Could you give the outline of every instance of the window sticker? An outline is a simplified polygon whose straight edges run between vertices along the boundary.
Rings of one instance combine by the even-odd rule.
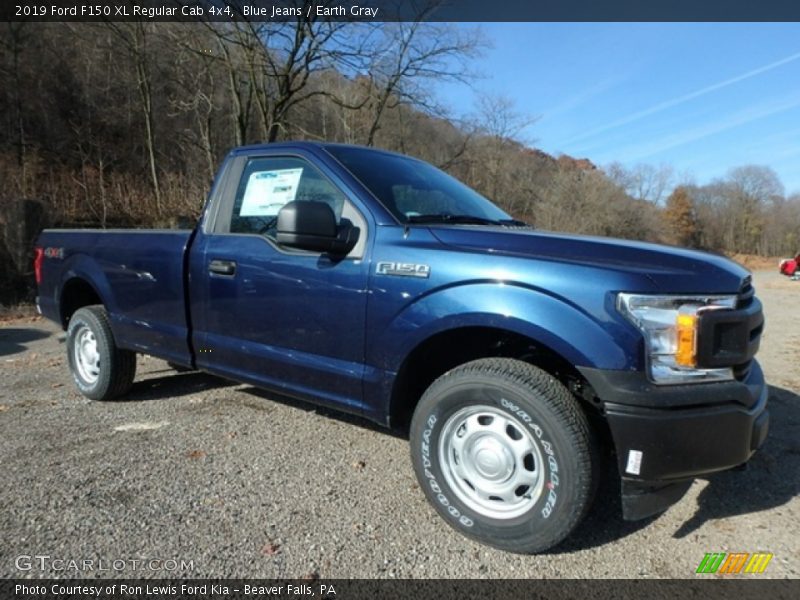
[[[296,196],[299,182],[303,171],[303,167],[297,168],[255,172],[251,174],[248,180],[239,214],[240,217],[259,216],[275,216],[284,205],[294,200]]]

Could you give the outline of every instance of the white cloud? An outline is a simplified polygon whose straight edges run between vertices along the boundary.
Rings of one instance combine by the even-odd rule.
[[[759,75],[800,59],[800,52],[799,52],[725,80],[705,87],[687,94],[662,102],[643,110],[631,114],[606,124],[586,131],[565,141],[564,146],[573,144],[614,128],[634,122],[651,115],[729,86]]]
[[[665,151],[769,116],[795,108],[800,106],[800,89],[781,98],[764,102],[733,113],[706,125],[694,126],[672,134],[620,149],[615,152],[618,160],[627,161],[637,161],[647,158]]]
[[[585,103],[589,100],[605,92],[625,79],[622,75],[602,80],[591,85],[566,98],[562,102],[550,109],[542,111],[542,115],[541,120],[546,120],[556,115],[568,112]]]

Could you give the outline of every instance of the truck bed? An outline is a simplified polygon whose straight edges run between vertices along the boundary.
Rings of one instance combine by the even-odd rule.
[[[39,297],[39,308],[43,315],[64,324],[60,299],[70,285],[86,285],[86,281],[92,281],[94,289],[84,291],[88,294],[93,292],[108,310],[115,339],[120,347],[143,352],[182,364],[189,364],[191,360],[188,341],[189,323],[184,276],[186,252],[192,233],[187,230],[105,230],[91,229],[57,230],[45,229],[35,245],[44,249],[45,258],[42,262],[42,280]]]

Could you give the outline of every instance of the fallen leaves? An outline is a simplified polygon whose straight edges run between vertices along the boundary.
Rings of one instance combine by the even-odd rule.
[[[267,542],[261,549],[261,554],[265,556],[274,556],[280,552],[280,545],[276,543],[272,542]]]
[[[36,323],[43,320],[43,317],[37,314],[35,306],[22,304],[13,308],[4,308],[0,309],[0,323],[6,324],[23,323]]]
[[[197,449],[191,451],[186,454],[187,458],[194,460],[199,460],[205,458],[207,455],[205,451]]]

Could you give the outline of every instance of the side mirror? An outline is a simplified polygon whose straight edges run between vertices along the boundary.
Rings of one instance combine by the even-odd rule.
[[[337,226],[335,214],[327,203],[311,201],[292,201],[283,206],[278,214],[276,230],[276,239],[279,244],[289,247],[318,252],[325,252],[338,255],[346,255],[355,245],[358,238],[359,231],[348,219],[342,219],[341,224]]]

